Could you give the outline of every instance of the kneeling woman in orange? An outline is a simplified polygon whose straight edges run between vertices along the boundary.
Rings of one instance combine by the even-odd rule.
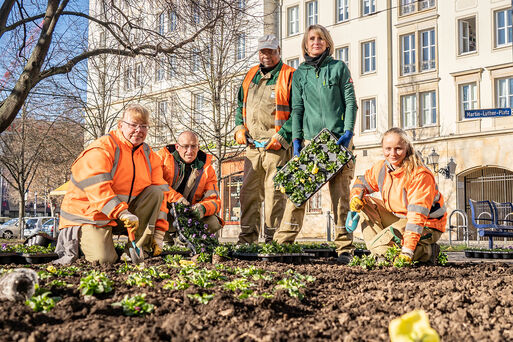
[[[394,245],[394,240],[401,240],[402,246],[399,258],[409,262],[415,261],[436,263],[439,251],[439,247],[436,243],[445,230],[447,215],[442,195],[439,191],[433,174],[423,163],[405,132],[399,128],[391,128],[384,135],[382,141],[382,147],[385,160],[378,162],[365,172],[365,175],[357,178],[351,191],[350,210],[360,212],[360,223],[364,240],[368,248],[373,255],[383,256],[388,248]],[[382,200],[366,195],[380,191]]]

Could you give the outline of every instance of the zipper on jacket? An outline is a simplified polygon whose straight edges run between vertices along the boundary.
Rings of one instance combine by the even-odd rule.
[[[131,183],[131,186],[128,198],[128,200],[127,204],[130,204],[131,197],[135,180],[135,169],[134,154],[137,149],[138,148],[133,148],[132,151],[132,159],[133,171],[133,175]]]

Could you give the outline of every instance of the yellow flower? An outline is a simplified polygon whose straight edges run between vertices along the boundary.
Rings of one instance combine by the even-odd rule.
[[[191,260],[180,260],[179,262],[181,266],[195,266],[196,264]]]
[[[285,186],[280,186],[279,190],[283,193],[287,192],[285,191],[287,190],[283,187]]]
[[[295,161],[299,161],[299,157],[298,156],[294,156],[293,159]]]
[[[52,265],[49,266],[45,269],[50,273],[56,273],[57,269],[56,271],[56,268]]]
[[[316,163],[315,163],[313,168],[311,172],[313,174],[317,174],[319,170],[319,169]]]
[[[440,340],[438,333],[434,329],[430,327],[429,321],[426,313],[422,310],[415,310],[391,321],[389,325],[390,342],[439,342]]]

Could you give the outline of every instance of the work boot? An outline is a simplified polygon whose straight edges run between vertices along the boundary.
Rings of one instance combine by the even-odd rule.
[[[431,246],[432,248],[432,252],[431,256],[429,260],[429,264],[433,265],[437,265],[438,263],[438,257],[440,253],[440,247],[437,243],[433,243]]]
[[[345,252],[343,253],[342,253],[338,256],[337,261],[340,264],[345,265],[349,264],[353,257],[350,253]]]

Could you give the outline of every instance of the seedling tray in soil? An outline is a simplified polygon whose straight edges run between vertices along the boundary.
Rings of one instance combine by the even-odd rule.
[[[14,252],[6,252],[4,253],[0,253],[0,264],[7,264],[16,263],[20,263],[20,258],[18,254]]]
[[[324,185],[336,175],[345,165],[351,161],[354,157],[348,149],[341,145],[336,145],[337,139],[328,129],[323,129],[314,138],[309,145],[302,150],[299,157],[293,158],[278,171],[273,179],[276,188],[285,194],[296,207],[300,207]]]
[[[357,256],[362,257],[360,256],[369,255],[372,253],[369,250],[365,249],[355,249],[354,251],[354,255]]]
[[[232,253],[233,258],[250,261],[259,261],[257,260],[273,262],[294,263],[304,263],[309,262],[314,255],[309,253],[280,253],[272,254],[250,253]]]
[[[26,253],[21,253],[20,256],[29,264],[38,264],[47,263],[52,261],[58,258],[58,255],[55,253],[38,253],[34,254]]]
[[[192,252],[190,251],[163,251],[161,254],[161,256],[172,255],[178,255],[187,256],[192,256]]]
[[[335,248],[318,248],[310,249],[306,248],[308,249],[303,249],[304,252],[309,254],[313,254],[313,258],[322,258],[337,257],[337,254]]]
[[[498,259],[513,259],[513,252],[503,251],[494,251],[472,250],[464,250],[465,256],[468,258],[477,258]]]

